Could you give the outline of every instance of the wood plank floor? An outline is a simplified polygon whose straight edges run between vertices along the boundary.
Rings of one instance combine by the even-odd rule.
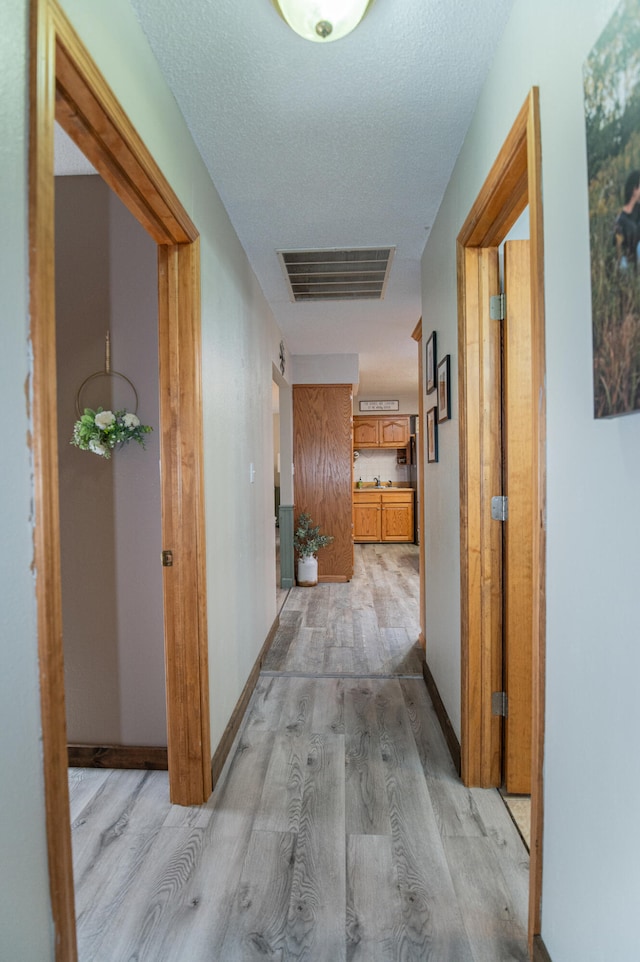
[[[503,962],[526,959],[528,853],[497,791],[464,789],[456,775],[422,679],[418,631],[417,548],[409,545],[357,545],[355,577],[351,583],[292,589],[283,610],[280,628],[219,783],[207,806],[188,809],[169,805],[167,772],[69,770],[80,962],[357,962]]]

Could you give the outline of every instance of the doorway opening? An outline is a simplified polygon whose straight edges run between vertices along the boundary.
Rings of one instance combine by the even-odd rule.
[[[274,445],[273,452],[274,494],[275,553],[275,574],[276,614],[279,615],[286,600],[291,586],[287,584],[287,578],[283,582],[280,518],[281,494],[281,429],[280,406],[280,387],[274,376],[272,383],[272,402],[273,436]]]
[[[158,560],[162,553],[159,454],[157,250],[154,242],[92,168],[85,174],[59,173],[61,161],[73,155],[56,130],[55,198],[56,330],[62,605],[67,732],[70,766],[167,768],[167,738],[162,573]],[[128,412],[154,428],[143,438],[145,449],[134,443],[106,458],[71,445],[74,422],[85,409],[100,410]]]
[[[175,563],[163,568],[163,583],[168,733],[168,757],[171,800],[178,804],[201,804],[211,792],[211,759],[209,725],[200,351],[200,257],[198,232],[55,0],[34,0],[31,6],[29,196],[31,342],[33,354],[32,412],[34,475],[34,538],[47,839],[51,898],[58,959],[71,962],[77,958],[69,806],[61,605],[54,259],[54,120],[62,127],[158,245],[158,290],[162,544]]]
[[[504,678],[510,667],[503,651],[503,626],[512,618],[521,637],[525,654],[517,678],[528,690],[529,735],[519,732],[525,745],[531,789],[529,939],[530,951],[540,930],[542,866],[542,768],[544,725],[545,537],[545,434],[543,258],[540,128],[538,89],[532,88],[457,238],[460,442],[462,705],[461,770],[465,784],[496,788],[502,784],[505,736]],[[513,242],[526,245],[526,253],[514,251],[515,272],[509,286],[520,317],[517,324],[506,322],[505,337],[514,336],[507,348],[509,361],[525,380],[525,395],[519,404],[503,394],[501,355],[502,331],[490,298],[499,294],[498,248],[528,205],[530,240]],[[517,543],[501,526],[516,520],[525,550],[511,554],[506,542]],[[504,512],[503,467],[506,461],[514,497],[499,521],[496,513]],[[503,449],[503,401],[505,406],[506,460]],[[510,435],[512,427],[522,443],[520,451]]]
[[[280,369],[272,364],[272,396],[274,451],[274,500],[276,524],[276,597],[277,615],[281,611],[290,590],[295,585],[293,540],[294,526],[293,483],[293,410],[292,387],[284,378],[283,372],[286,363],[281,360]],[[281,358],[285,356],[285,346],[281,343]]]

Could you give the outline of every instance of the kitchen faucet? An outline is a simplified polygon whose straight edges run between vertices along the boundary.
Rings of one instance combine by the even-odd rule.
[[[375,475],[373,480],[374,480],[376,488],[381,486],[381,482],[380,477],[375,477]]]

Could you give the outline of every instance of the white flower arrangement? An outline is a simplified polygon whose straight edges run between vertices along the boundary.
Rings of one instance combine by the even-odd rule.
[[[107,459],[111,457],[112,450],[119,444],[123,445],[131,441],[135,441],[145,448],[145,435],[154,429],[141,423],[136,414],[123,410],[114,412],[100,408],[96,412],[86,407],[83,414],[74,425],[73,436],[70,443],[83,450],[88,450]]]

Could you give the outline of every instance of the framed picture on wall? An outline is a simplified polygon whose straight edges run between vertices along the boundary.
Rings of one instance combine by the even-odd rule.
[[[594,411],[595,418],[608,418],[640,411],[640,309],[638,212],[640,208],[640,154],[638,148],[638,104],[640,100],[640,46],[638,42],[639,0],[627,0],[616,5],[612,15],[588,56],[583,68],[589,209]]]
[[[436,333],[434,330],[426,342],[426,352],[425,375],[426,393],[428,394],[435,390],[436,384]]]
[[[446,355],[437,366],[438,419],[439,424],[451,418],[450,399],[450,355]]]
[[[427,463],[434,463],[438,461],[437,426],[437,407],[433,407],[426,413],[427,427]]]

